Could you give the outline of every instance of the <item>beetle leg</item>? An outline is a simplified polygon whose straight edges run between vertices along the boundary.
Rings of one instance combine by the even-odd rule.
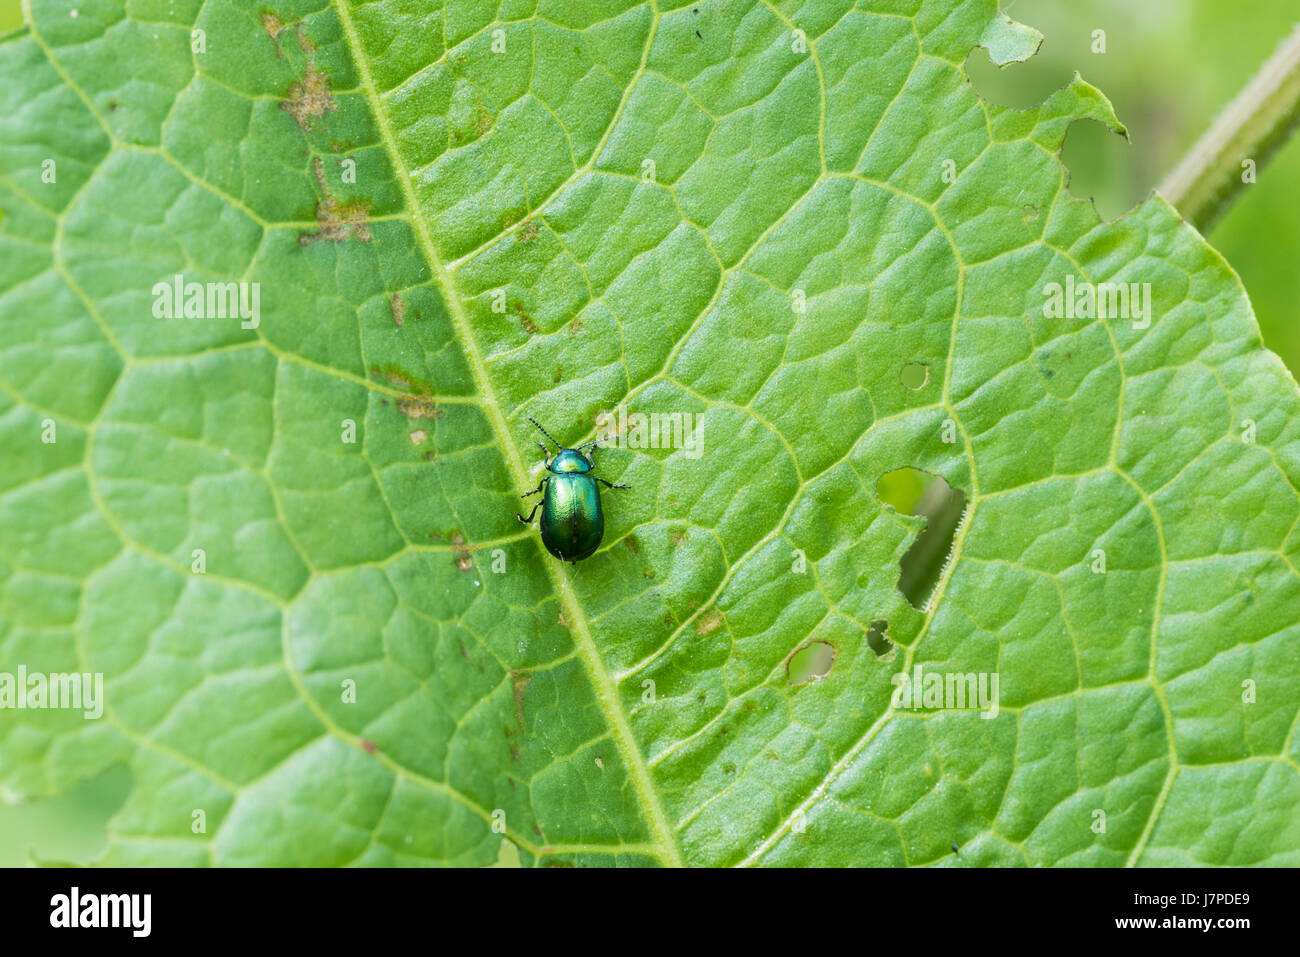
[[[521,514],[516,513],[517,517],[521,523],[530,525],[537,510],[543,504],[540,500],[534,507],[526,519]]]
[[[625,484],[614,484],[596,476],[591,476],[597,481],[612,489],[630,489],[632,486]]]
[[[526,498],[539,493],[542,492],[550,476],[541,479],[537,488],[533,490],[521,494],[521,498]]]

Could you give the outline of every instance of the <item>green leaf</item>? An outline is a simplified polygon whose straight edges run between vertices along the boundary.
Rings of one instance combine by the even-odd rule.
[[[1040,38],[981,0],[882,0],[868,4],[705,0],[685,6],[507,0],[503,3],[222,3],[33,2],[26,27],[0,41],[0,652],[6,671],[103,673],[105,711],[0,710],[0,782],[20,798],[61,792],[121,764],[133,779],[102,860],[122,864],[1079,864],[1300,864],[1296,722],[1300,688],[1300,429],[1297,385],[1268,351],[1232,269],[1158,197],[1111,225],[1067,191],[1057,154],[1070,122],[1093,118],[1123,132],[1103,95],[1079,78],[1027,113],[981,103],[961,69],[976,44],[1001,63],[1030,56]],[[699,414],[703,448],[608,448],[596,453],[599,474],[633,488],[607,492],[603,550],[575,567],[556,563],[513,515],[539,468],[530,415],[574,445],[621,404],[633,413]],[[899,590],[900,566],[926,526],[924,505],[893,507],[883,477],[906,468],[961,491],[948,562],[932,540],[911,567],[939,568],[930,601],[915,609]],[[1045,288],[1071,281],[1151,283],[1151,320],[1046,317]],[[154,307],[176,274],[188,282],[258,283],[257,327],[235,318],[158,318]],[[891,704],[897,673],[998,677],[998,715]]]

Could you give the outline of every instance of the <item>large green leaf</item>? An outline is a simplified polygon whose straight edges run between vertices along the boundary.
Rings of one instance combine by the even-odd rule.
[[[653,4],[543,0],[336,3],[65,0],[33,3],[28,26],[0,42],[0,443],[0,650],[6,670],[103,672],[108,710],[98,722],[71,711],[0,711],[0,780],[11,795],[52,794],[124,762],[133,788],[110,825],[109,863],[493,863],[506,835],[526,864],[1300,863],[1296,722],[1300,675],[1297,387],[1260,339],[1240,283],[1222,259],[1156,197],[1112,225],[1067,192],[1057,154],[1069,123],[1087,117],[1120,129],[1104,97],[1079,78],[1029,113],[989,107],[969,89],[960,64],[980,44],[1000,63],[1031,55],[1038,38],[982,0]],[[703,449],[604,449],[599,472],[633,489],[606,493],[605,546],[578,566],[561,566],[513,516],[539,464],[529,414],[573,444],[622,403],[635,412],[701,413]],[[880,477],[904,467],[940,475],[969,502],[932,597],[919,611],[899,592],[900,564],[926,521],[882,504]],[[891,676],[915,670],[999,675],[1001,713],[891,707]],[[1154,320],[1045,317],[1044,288],[1064,280],[1151,283]],[[261,321],[155,317],[155,282],[258,282]],[[786,661],[811,639],[835,649],[829,674],[795,685]],[[907,363],[929,365],[923,388],[899,381]]]

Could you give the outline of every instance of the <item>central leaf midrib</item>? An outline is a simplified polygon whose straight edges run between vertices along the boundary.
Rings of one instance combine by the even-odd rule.
[[[486,414],[515,485],[522,489],[530,484],[527,470],[513,441],[463,306],[455,293],[453,281],[431,240],[428,225],[419,208],[408,171],[403,163],[377,95],[370,68],[344,0],[339,0],[334,4],[361,81],[361,86],[402,190],[409,218],[450,316]],[[649,771],[618,697],[617,686],[606,669],[591,634],[589,623],[562,563],[551,561],[534,539],[540,557],[559,600],[594,693],[637,794],[646,822],[666,864],[683,865],[678,845],[651,780]]]

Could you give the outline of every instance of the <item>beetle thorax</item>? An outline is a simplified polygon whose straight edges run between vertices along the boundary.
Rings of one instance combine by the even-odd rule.
[[[548,465],[549,470],[556,473],[586,473],[592,469],[593,464],[588,457],[574,449],[566,449],[559,452]]]

